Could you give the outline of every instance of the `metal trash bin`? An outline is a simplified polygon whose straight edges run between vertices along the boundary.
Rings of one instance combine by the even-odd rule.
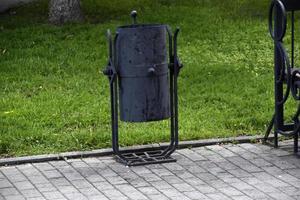
[[[118,161],[130,166],[177,161],[169,156],[175,151],[178,144],[178,108],[177,85],[177,77],[182,66],[179,61],[177,54],[177,38],[179,31],[178,27],[173,36],[171,30],[167,25],[159,24],[137,24],[136,19],[137,15],[136,11],[132,11],[133,25],[119,26],[113,40],[110,30],[106,31],[109,44],[109,53],[108,64],[103,73],[108,76],[110,83],[111,105],[112,137],[112,145]],[[120,111],[120,120],[126,122],[145,122],[162,120],[170,118],[170,127],[171,133],[170,140],[170,144],[167,148],[156,150],[152,149],[142,152],[136,150],[126,151],[119,151],[118,130],[118,125],[119,109]]]

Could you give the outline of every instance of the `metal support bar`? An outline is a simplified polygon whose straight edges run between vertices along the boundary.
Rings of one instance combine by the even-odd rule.
[[[299,142],[298,141],[299,137],[299,133],[295,133],[294,136],[294,152],[297,153],[298,153],[299,149],[298,151],[299,147]]]

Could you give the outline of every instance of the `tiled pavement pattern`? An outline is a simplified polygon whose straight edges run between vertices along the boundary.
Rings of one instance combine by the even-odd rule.
[[[243,200],[256,199],[254,200],[276,199],[285,200],[296,199],[300,200],[300,159],[283,149],[275,149],[259,144],[246,144],[236,145],[211,146],[179,150],[173,155],[178,159],[178,163],[133,167],[129,168],[115,162],[112,157],[89,158],[20,165],[0,168],[0,199],[18,200],[25,199],[95,199],[99,200],[106,199],[116,200],[131,199],[152,199],[156,200],[173,199],[186,200],[184,199]],[[293,149],[291,144],[288,149]]]

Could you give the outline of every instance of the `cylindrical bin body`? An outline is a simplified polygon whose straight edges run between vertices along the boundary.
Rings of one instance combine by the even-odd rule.
[[[117,28],[118,36],[116,43],[116,57],[117,69],[119,80],[119,95],[120,115],[121,121],[134,122],[143,122],[160,120],[165,119],[170,117],[170,95],[168,77],[168,63],[167,42],[166,38],[167,34],[165,25],[131,25]]]

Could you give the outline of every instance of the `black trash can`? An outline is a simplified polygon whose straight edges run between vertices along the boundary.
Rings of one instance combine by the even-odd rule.
[[[127,165],[138,165],[177,161],[169,156],[175,151],[178,144],[178,109],[177,86],[177,79],[181,66],[177,54],[177,36],[180,30],[177,28],[173,36],[171,30],[167,25],[159,24],[136,24],[136,13],[134,10],[131,15],[135,21],[132,25],[122,26],[118,27],[113,40],[109,30],[108,29],[109,54],[108,65],[103,73],[108,76],[110,82],[111,104],[112,136],[112,143],[113,149],[119,161]],[[118,137],[118,119],[120,109],[120,120],[126,122],[146,122],[170,119],[170,127],[171,133],[170,140],[170,145],[164,149],[151,149],[143,152],[135,150],[127,151],[120,151]]]

